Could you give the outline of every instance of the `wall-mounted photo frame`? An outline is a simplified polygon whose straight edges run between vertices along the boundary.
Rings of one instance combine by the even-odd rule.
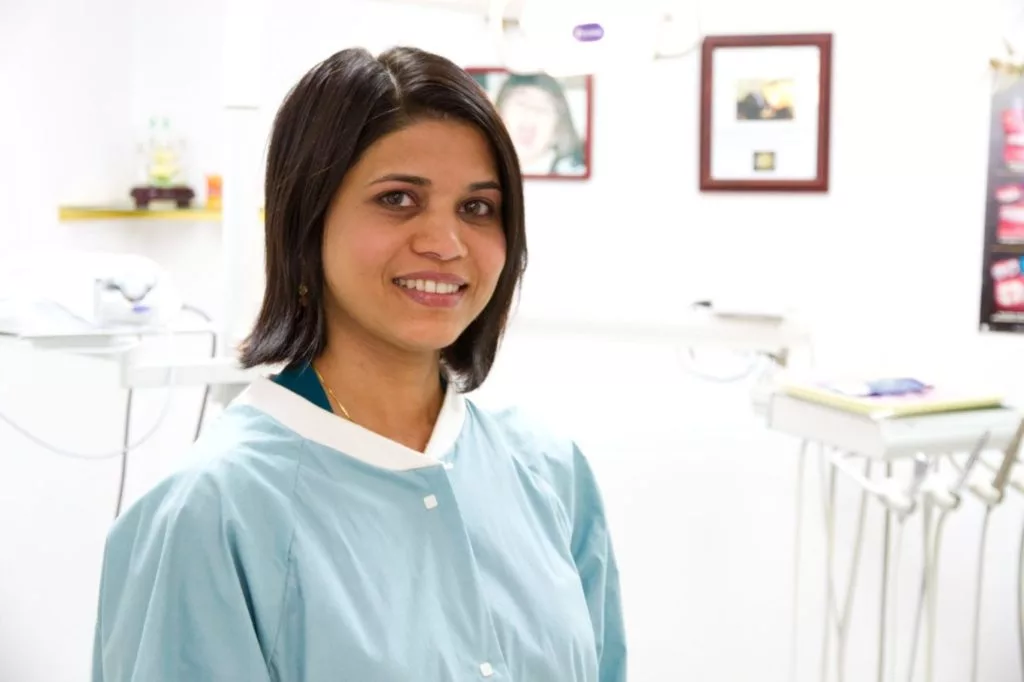
[[[787,34],[783,35],[753,35],[709,36],[704,39],[702,49],[700,134],[700,190],[741,192],[758,191],[795,192],[827,192],[829,187],[831,101],[832,34]]]
[[[524,179],[585,180],[590,178],[592,165],[593,76],[555,77],[541,73],[529,74],[515,73],[499,68],[469,68],[468,71],[488,94],[506,125],[517,151]]]

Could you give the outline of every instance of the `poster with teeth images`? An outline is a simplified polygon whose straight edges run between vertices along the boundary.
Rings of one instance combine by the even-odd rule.
[[[979,324],[982,331],[1024,333],[1024,78],[997,87],[992,98],[983,269]]]

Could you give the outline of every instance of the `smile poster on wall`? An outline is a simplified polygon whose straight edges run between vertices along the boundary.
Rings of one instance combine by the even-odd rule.
[[[529,74],[511,73],[501,68],[469,68],[470,72],[495,104],[508,130],[518,155],[524,178],[587,180],[591,174],[591,155],[593,79],[590,75],[557,79],[544,73]]]
[[[1017,78],[995,89],[992,100],[982,282],[979,323],[982,331],[1024,333],[1024,78]]]

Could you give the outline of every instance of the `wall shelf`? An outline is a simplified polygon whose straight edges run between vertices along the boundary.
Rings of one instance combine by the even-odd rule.
[[[64,222],[104,220],[171,220],[201,222],[219,222],[221,218],[221,211],[202,208],[178,209],[137,209],[131,206],[59,206],[59,221]]]
[[[176,209],[137,209],[130,205],[122,206],[59,206],[59,222],[73,222],[107,220],[129,220],[211,222],[220,222],[222,217],[221,210],[202,208]],[[264,217],[264,211],[260,208],[259,215],[261,221]]]

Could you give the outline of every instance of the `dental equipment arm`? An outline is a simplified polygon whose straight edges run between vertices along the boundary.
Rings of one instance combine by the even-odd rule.
[[[887,509],[903,516],[909,515],[916,508],[918,495],[924,484],[928,469],[928,460],[922,456],[915,457],[912,475],[909,484],[896,477],[889,477],[878,480],[870,479],[851,465],[850,461],[859,457],[846,453],[831,452],[827,456],[828,460],[838,470],[869,494],[877,498]]]
[[[1024,419],[1022,419],[1015,434],[1004,450],[1002,461],[992,481],[976,480],[970,484],[970,489],[984,501],[986,505],[990,507],[1000,503],[1004,497],[1006,487],[1011,479],[1011,474],[1019,452],[1024,435]]]

